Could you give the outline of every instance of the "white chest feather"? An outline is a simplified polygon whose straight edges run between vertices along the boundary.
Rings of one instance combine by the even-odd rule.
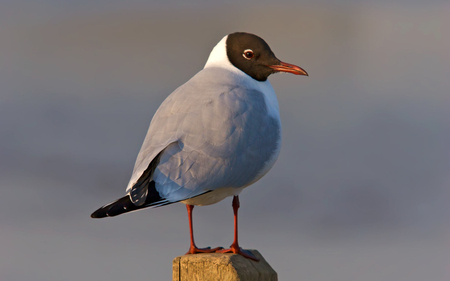
[[[250,89],[254,89],[258,90],[264,94],[269,115],[280,121],[279,111],[279,107],[276,95],[272,86],[268,80],[262,82],[254,79],[239,69],[232,65],[227,56],[226,49],[226,42],[228,35],[227,35],[215,46],[209,56],[204,68],[213,67],[217,67],[224,68],[236,74],[242,85],[246,85]]]
[[[281,146],[281,124],[278,101],[274,90],[271,84],[268,80],[262,82],[254,79],[239,69],[232,65],[227,56],[226,49],[226,41],[228,36],[225,36],[213,49],[206,63],[204,68],[213,67],[219,67],[227,69],[237,75],[242,85],[246,85],[250,89],[255,89],[263,93],[269,116],[273,117],[279,124],[278,128],[280,129],[279,136],[277,143],[276,149],[270,158],[264,163],[264,167],[249,185],[257,181],[269,171],[273,166],[278,158]]]

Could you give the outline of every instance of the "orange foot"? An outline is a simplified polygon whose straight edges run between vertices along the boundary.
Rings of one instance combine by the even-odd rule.
[[[244,257],[255,261],[259,261],[259,259],[254,256],[250,251],[242,249],[238,245],[232,244],[229,249],[222,249],[215,251],[218,253],[231,253],[238,254],[244,256]]]
[[[191,246],[189,250],[186,254],[186,255],[189,254],[206,253],[213,253],[218,251],[224,248],[222,247],[218,247],[211,249],[211,247],[203,248],[198,248],[195,246]]]

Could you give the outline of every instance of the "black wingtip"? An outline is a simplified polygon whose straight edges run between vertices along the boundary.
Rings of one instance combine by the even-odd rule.
[[[143,205],[138,206],[134,205],[130,199],[130,196],[127,195],[119,199],[100,208],[91,214],[91,218],[96,218],[113,217],[125,213],[149,207],[158,207],[174,203],[176,202],[170,202],[161,197],[155,187],[155,182],[150,182],[148,186],[148,192],[147,197]]]
[[[137,207],[133,205],[128,195],[125,196],[115,201],[104,206],[103,206],[91,214],[91,218],[99,218],[110,217],[118,215],[136,209]]]
[[[101,207],[91,214],[91,218],[101,218],[113,216],[126,212],[127,207],[123,208],[123,206],[124,206],[132,204],[129,198],[129,196],[125,196],[115,201]],[[122,209],[122,211],[118,213],[116,212],[118,211],[112,212],[111,213],[111,209],[115,210],[116,209]]]
[[[92,213],[90,217],[93,218],[102,218],[107,217],[107,215],[106,211],[103,207],[101,208],[100,208],[94,212]]]

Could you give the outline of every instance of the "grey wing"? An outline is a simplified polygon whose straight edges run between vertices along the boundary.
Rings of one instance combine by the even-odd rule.
[[[263,94],[257,91],[240,88],[232,88],[228,86],[216,87],[214,91],[206,93],[193,81],[176,91],[163,103],[152,121],[145,141],[138,158],[133,175],[136,179],[132,185],[133,176],[128,190],[132,190],[136,182],[145,172],[153,158],[162,151],[157,164],[149,177],[155,182],[155,186],[161,197],[173,202],[191,198],[207,191],[223,187],[244,187],[254,182],[263,169],[265,164],[277,151],[280,134],[280,125],[278,121],[267,114],[267,109]],[[145,195],[145,187],[137,187],[134,192]]]
[[[165,150],[171,144],[179,141],[180,137],[178,131],[183,119],[188,114],[196,110],[197,100],[202,96],[194,94],[197,93],[189,88],[189,81],[181,86],[168,96],[158,109],[153,118],[142,146],[138,154],[131,178],[126,189],[126,191],[130,196],[132,202],[137,205],[142,205],[145,201],[147,193],[147,188],[148,182],[152,180],[155,167],[157,166],[152,163],[159,162],[160,157],[170,152]]]
[[[145,201],[147,194],[147,189],[148,183],[152,180],[155,169],[166,149],[170,144],[178,141],[179,137],[177,133],[179,125],[182,119],[191,108],[190,104],[186,104],[183,111],[181,105],[183,102],[183,91],[185,84],[180,87],[167,97],[158,109],[153,118],[142,146],[138,154],[131,178],[128,184],[126,191],[130,196],[132,202],[137,205],[142,205]]]
[[[230,92],[222,93],[204,100],[197,110],[186,115],[178,131],[180,137],[178,141],[168,146],[162,155],[153,175],[157,190],[161,196],[170,201],[178,201],[196,196],[208,190],[213,190],[223,187],[244,187],[254,182],[263,169],[265,164],[277,151],[280,134],[280,127],[278,121],[268,115],[264,98],[260,92],[236,88]]]

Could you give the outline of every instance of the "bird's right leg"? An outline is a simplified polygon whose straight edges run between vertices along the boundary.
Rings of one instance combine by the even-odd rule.
[[[217,251],[218,250],[223,249],[222,247],[218,247],[213,249],[210,248],[212,247],[203,248],[199,248],[195,245],[194,238],[193,229],[192,210],[193,212],[194,205],[190,205],[186,204],[189,219],[190,233],[190,248],[188,252],[186,254],[206,253],[212,253]]]

